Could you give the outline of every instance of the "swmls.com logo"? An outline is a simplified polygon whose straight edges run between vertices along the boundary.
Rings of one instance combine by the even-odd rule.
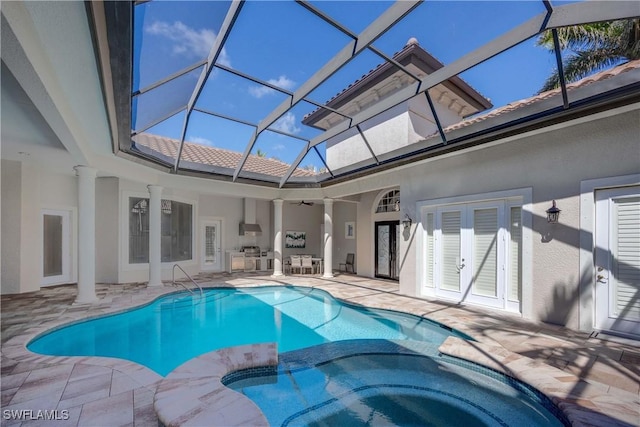
[[[4,420],[69,420],[69,410],[27,410],[23,409],[17,410],[10,410],[6,409],[2,411]]]

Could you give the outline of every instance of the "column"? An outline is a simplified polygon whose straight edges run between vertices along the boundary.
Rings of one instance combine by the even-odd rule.
[[[273,263],[274,269],[272,277],[276,277],[283,276],[283,259],[282,230],[283,208],[283,199],[273,199],[274,207],[274,243],[273,247],[274,253],[274,261]]]
[[[334,277],[332,273],[332,238],[333,226],[332,221],[333,203],[333,199],[324,199],[324,234],[323,238],[324,246],[324,272],[323,277],[328,278]]]
[[[95,248],[96,244],[95,213],[95,181],[97,173],[96,169],[86,166],[75,166],[75,170],[78,177],[78,292],[75,303],[90,303],[98,300],[95,291]]]
[[[161,200],[163,187],[155,185],[148,185],[148,190],[150,194],[149,205],[149,279],[148,286],[162,286],[161,273]]]

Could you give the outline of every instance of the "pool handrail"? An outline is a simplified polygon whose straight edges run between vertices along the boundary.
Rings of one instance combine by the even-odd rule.
[[[178,267],[187,278],[199,289],[201,298],[203,295],[203,290],[199,284],[179,265],[177,263],[173,265],[172,272],[172,284],[175,285],[180,285],[186,289],[188,291],[193,294],[193,291],[187,287],[184,283],[175,281],[175,268]]]

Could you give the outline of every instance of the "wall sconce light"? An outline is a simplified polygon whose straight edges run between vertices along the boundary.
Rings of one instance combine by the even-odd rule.
[[[405,214],[405,220],[404,218],[401,222],[405,230],[411,229],[410,228],[412,224],[412,219],[407,215],[409,214]]]
[[[559,218],[559,215],[561,211],[560,209],[556,207],[556,202],[554,199],[552,202],[552,207],[546,210],[548,223],[554,224],[558,222]]]

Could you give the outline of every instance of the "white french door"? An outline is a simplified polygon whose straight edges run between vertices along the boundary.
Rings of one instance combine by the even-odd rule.
[[[202,271],[218,271],[222,270],[221,232],[221,220],[205,220],[202,225]]]
[[[519,311],[521,264],[521,209],[520,205],[502,200],[485,202],[462,204],[434,207],[423,211],[422,220],[424,224],[423,247],[423,293],[430,294],[457,301],[464,301],[482,305]]]
[[[596,195],[595,270],[595,297],[596,301],[595,328],[619,332],[627,334],[640,335],[640,186],[631,187],[603,190],[597,190]]]
[[[70,227],[71,211],[59,210],[43,209],[41,215],[42,231],[42,276],[41,285],[44,286],[67,283],[71,282],[71,260]]]

